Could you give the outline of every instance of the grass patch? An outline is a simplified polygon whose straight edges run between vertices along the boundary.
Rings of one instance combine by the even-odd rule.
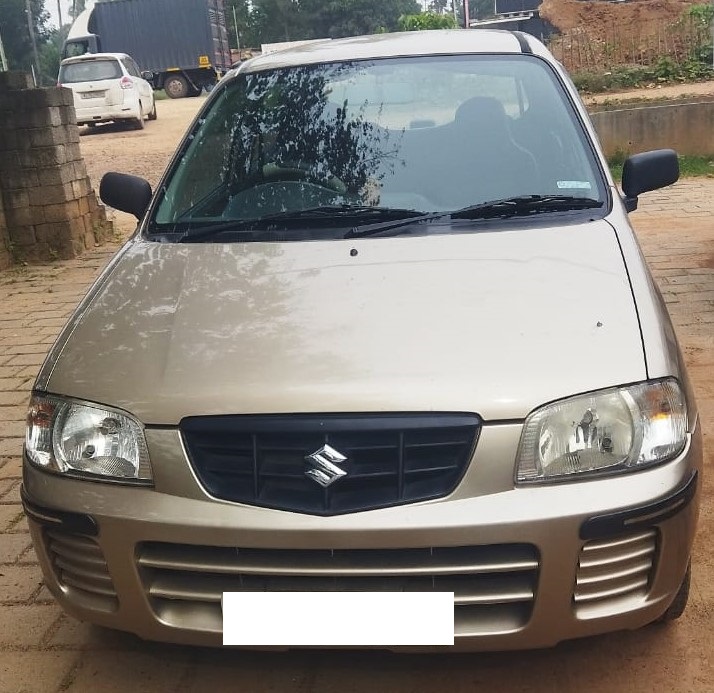
[[[714,156],[679,156],[680,174],[680,178],[697,177],[714,177]],[[621,182],[623,165],[627,156],[624,152],[619,152],[608,158],[608,164],[613,177],[617,182]]]
[[[154,97],[156,101],[160,101],[165,100],[169,98],[166,93],[163,89],[159,90],[155,90],[154,93]]]
[[[572,74],[572,80],[581,94],[593,94],[647,87],[653,85],[680,84],[709,80],[714,78],[714,70],[711,64],[711,56],[707,61],[692,59],[676,62],[667,57],[662,57],[652,66],[618,66],[607,72],[591,72],[585,71]]]

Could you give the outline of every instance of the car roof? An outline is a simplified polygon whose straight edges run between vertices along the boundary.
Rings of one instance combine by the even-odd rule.
[[[71,64],[71,63],[95,60],[100,59],[118,59],[116,60],[131,58],[128,54],[122,53],[86,53],[82,55],[66,58],[61,61],[61,65]]]
[[[406,32],[351,37],[343,39],[327,39],[289,48],[253,58],[242,64],[240,72],[251,72],[309,64],[336,62],[360,59],[433,55],[474,54],[517,54],[526,52],[544,56],[550,55],[547,50],[536,38],[520,32],[481,29],[475,30],[455,29]]]

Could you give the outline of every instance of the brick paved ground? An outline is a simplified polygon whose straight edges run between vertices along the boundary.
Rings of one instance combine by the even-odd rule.
[[[714,672],[709,639],[714,617],[714,563],[707,550],[714,526],[710,501],[714,486],[707,478],[702,519],[694,560],[694,589],[686,617],[671,629],[652,629],[569,644],[547,653],[518,655],[517,664],[505,655],[450,659],[446,667],[443,658],[400,658],[378,654],[294,653],[278,655],[218,652],[143,643],[132,636],[89,627],[61,614],[42,582],[20,506],[21,449],[26,403],[35,374],[57,332],[90,283],[109,258],[115,248],[101,248],[79,260],[0,274],[0,604],[0,693],[23,691],[158,691],[244,690],[348,691],[365,690],[474,690],[481,682],[489,691],[500,690],[710,690]],[[714,216],[714,180],[698,179],[681,182],[668,190],[646,196],[633,219],[645,251],[671,311],[697,391],[709,451],[714,450]]]

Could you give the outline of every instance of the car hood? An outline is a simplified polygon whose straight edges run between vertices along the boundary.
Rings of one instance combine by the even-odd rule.
[[[646,378],[646,372],[637,314],[614,229],[603,219],[575,226],[391,238],[280,243],[184,244],[132,241],[71,329],[47,385],[48,391],[115,406],[131,412],[148,424],[175,424],[187,415],[241,413],[409,411],[474,411],[487,420],[520,419],[537,406],[568,395]]]

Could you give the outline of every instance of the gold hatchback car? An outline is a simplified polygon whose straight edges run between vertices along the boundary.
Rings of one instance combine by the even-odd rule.
[[[627,219],[640,194],[678,180],[677,157],[670,149],[634,155],[625,163],[621,194],[614,183],[583,105],[565,72],[539,40],[517,32],[455,30],[396,34],[319,42],[251,59],[228,74],[205,102],[154,193],[141,178],[111,173],[101,181],[102,200],[139,218],[138,228],[89,292],[58,339],[37,379],[29,409],[22,497],[47,583],[62,606],[77,618],[158,640],[209,645],[222,643],[224,593],[290,592],[319,594],[453,592],[454,649],[489,650],[551,646],[558,641],[678,618],[686,605],[703,462],[698,414],[667,312]]]

